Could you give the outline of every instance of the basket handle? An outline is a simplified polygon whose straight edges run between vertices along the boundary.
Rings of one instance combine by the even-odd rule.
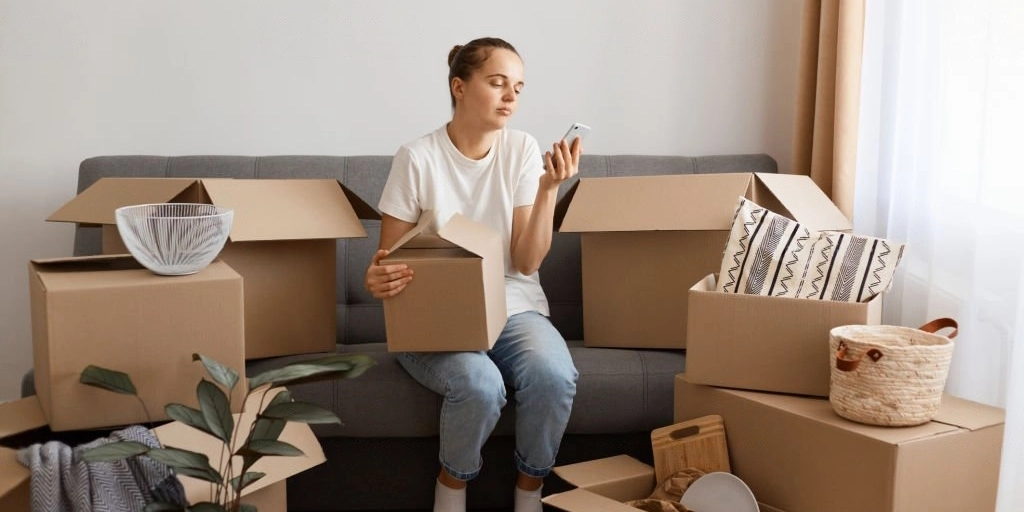
[[[882,358],[883,354],[880,350],[873,348],[869,350],[864,354],[854,359],[849,359],[846,357],[847,353],[847,346],[844,341],[840,341],[836,355],[836,369],[848,372],[853,371],[857,368],[865,355],[876,362]]]
[[[836,355],[836,369],[848,372],[856,370],[865,355],[876,362],[882,358],[884,354],[880,350],[873,348],[869,350],[864,354],[854,359],[847,358],[847,346],[844,341],[840,341]],[[946,317],[935,319],[921,326],[919,330],[929,333],[935,333],[940,330],[951,327],[952,331],[946,338],[954,339],[958,333],[958,324],[954,319]]]
[[[940,330],[946,328],[952,328],[952,332],[945,337],[952,339],[956,337],[958,333],[958,324],[954,319],[946,317],[935,319],[919,327],[919,330],[929,333],[935,333]]]

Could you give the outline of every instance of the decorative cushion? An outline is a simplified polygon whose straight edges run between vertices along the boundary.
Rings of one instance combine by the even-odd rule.
[[[719,290],[724,292],[848,302],[865,302],[891,287],[893,275],[906,245],[888,240],[846,233],[812,231],[793,220],[769,210],[740,196],[719,274]]]

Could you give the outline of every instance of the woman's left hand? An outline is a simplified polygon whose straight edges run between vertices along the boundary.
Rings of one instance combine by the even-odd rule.
[[[541,189],[556,189],[563,182],[570,179],[578,173],[578,166],[582,143],[580,138],[575,138],[571,146],[564,139],[553,145],[552,151],[544,152],[545,173],[540,180]]]

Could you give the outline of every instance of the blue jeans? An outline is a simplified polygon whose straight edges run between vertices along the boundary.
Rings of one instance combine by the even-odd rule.
[[[399,354],[398,360],[410,375],[426,387],[444,396],[440,419],[440,461],[444,470],[458,480],[469,480],[477,476],[482,466],[481,447],[494,429],[506,400],[506,382],[515,390],[516,414],[516,446],[515,461],[519,471],[532,477],[545,477],[551,470],[570,414],[578,375],[564,340],[547,318],[536,312],[525,312],[510,316],[493,348],[486,352],[412,352]]]

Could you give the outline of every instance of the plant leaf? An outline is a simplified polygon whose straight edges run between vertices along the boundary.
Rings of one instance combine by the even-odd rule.
[[[214,380],[229,390],[233,390],[239,379],[238,373],[232,369],[213,359],[201,354],[194,353],[192,356],[193,361],[201,361],[207,371]]]
[[[186,510],[178,505],[168,503],[158,502],[154,502],[145,505],[144,512],[182,512]]]
[[[142,443],[130,441],[120,441],[105,444],[82,451],[80,455],[82,459],[87,462],[107,462],[121,460],[137,455],[143,454],[149,451],[150,447]]]
[[[247,472],[239,477],[235,477],[230,480],[230,484],[235,491],[238,492],[247,487],[251,484],[267,475],[261,472]]]
[[[230,410],[229,400],[224,392],[212,382],[202,379],[197,386],[197,395],[200,406],[200,410],[207,425],[213,434],[224,442],[229,444],[234,424],[234,419]]]
[[[160,449],[152,449],[148,452],[148,456],[175,469],[180,473],[213,483],[222,484],[224,480],[219,473],[210,466],[208,457],[206,455],[172,447],[167,447]]]
[[[183,423],[215,437],[217,437],[207,424],[202,412],[196,409],[177,403],[172,403],[165,406],[165,411],[169,418]]]
[[[128,374],[118,371],[91,365],[84,369],[80,375],[80,383],[91,386],[122,394],[137,395],[137,391]]]
[[[250,379],[250,389],[254,389],[268,383],[273,387],[297,384],[322,380],[328,380],[357,377],[376,364],[375,360],[368,356],[360,354],[338,354],[330,356],[302,361],[284,366],[280,368],[266,371]]]
[[[220,504],[209,502],[201,502],[190,506],[187,510],[190,512],[226,512],[225,508]]]
[[[304,453],[296,447],[288,443],[274,440],[254,440],[247,443],[240,448],[236,455],[249,456],[255,455],[268,456],[300,456]]]
[[[288,403],[273,404],[267,407],[260,415],[264,417],[313,424],[341,423],[339,418],[332,412],[324,408],[314,404],[305,402],[286,402]]]
[[[255,423],[250,439],[253,440],[277,440],[287,423],[285,420],[269,418],[258,418]]]

